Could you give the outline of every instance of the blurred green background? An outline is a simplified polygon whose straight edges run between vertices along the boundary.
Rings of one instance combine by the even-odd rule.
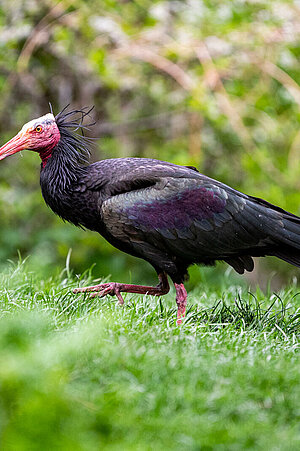
[[[198,167],[200,171],[247,193],[264,198],[300,215],[300,133],[299,129],[300,81],[300,1],[207,1],[195,0],[179,1],[47,0],[1,0],[0,7],[0,144],[12,137],[24,123],[49,111],[50,101],[56,114],[69,103],[73,108],[95,105],[93,117],[97,121],[89,136],[98,137],[93,150],[93,160],[128,156],[151,157]],[[8,259],[16,259],[19,250],[23,258],[30,254],[29,264],[43,275],[56,272],[64,266],[68,251],[72,247],[71,266],[78,273],[96,263],[94,274],[100,277],[111,274],[116,280],[151,281],[154,274],[148,265],[115,250],[96,234],[79,230],[55,217],[43,202],[39,187],[39,158],[32,152],[23,152],[24,159],[19,155],[1,161],[0,190],[0,265],[5,266]],[[298,273],[290,266],[267,258],[252,275],[252,282],[266,281],[275,270],[277,285]],[[193,283],[198,283],[202,270],[192,270],[198,274]]]

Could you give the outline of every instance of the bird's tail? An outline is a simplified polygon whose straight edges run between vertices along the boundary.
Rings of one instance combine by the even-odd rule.
[[[273,253],[271,255],[279,258],[295,266],[300,267],[300,251],[296,251],[292,248],[289,249],[281,250],[276,251]]]
[[[271,240],[270,246],[265,255],[270,255],[275,256],[295,266],[300,267],[300,217],[286,211],[261,199],[253,198],[256,202],[258,206],[267,207],[267,211],[264,207],[264,212],[265,218],[264,223],[265,231],[267,231]]]

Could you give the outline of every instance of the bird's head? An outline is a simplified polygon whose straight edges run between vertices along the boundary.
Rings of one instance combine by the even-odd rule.
[[[56,146],[60,139],[60,132],[53,113],[49,113],[36,119],[32,120],[24,125],[18,134],[0,148],[0,160],[1,160],[10,155],[26,149],[38,152],[40,153],[41,158],[52,150]]]
[[[44,168],[54,149],[60,142],[60,150],[68,155],[70,162],[75,162],[84,163],[88,161],[90,143],[89,139],[74,132],[88,128],[82,124],[85,117],[90,113],[91,109],[85,108],[80,110],[66,111],[67,107],[55,116],[51,113],[49,113],[36,119],[32,120],[24,125],[17,135],[10,140],[0,148],[0,160],[23,150],[31,150],[39,153]]]

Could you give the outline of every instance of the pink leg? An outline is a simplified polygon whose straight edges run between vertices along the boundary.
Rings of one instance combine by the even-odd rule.
[[[187,293],[183,283],[179,284],[175,283],[174,284],[176,291],[176,302],[178,307],[177,316],[177,325],[181,325],[182,324],[182,320],[185,316],[186,312],[187,296]]]
[[[94,292],[91,297],[110,295],[116,295],[119,301],[119,304],[124,304],[124,301],[121,292],[125,292],[132,293],[154,295],[158,296],[163,295],[168,293],[169,289],[169,285],[167,277],[165,273],[158,274],[159,283],[156,287],[135,285],[111,282],[87,287],[80,288],[76,288],[72,291],[75,293],[86,292]]]

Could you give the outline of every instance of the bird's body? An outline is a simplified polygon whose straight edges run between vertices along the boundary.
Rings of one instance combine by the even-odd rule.
[[[54,212],[69,222],[100,233],[114,246],[128,253],[146,260],[159,270],[167,272],[176,283],[183,283],[188,265],[195,263],[211,265],[217,260],[225,260],[241,273],[254,269],[251,256],[257,256],[282,254],[293,234],[293,227],[300,227],[300,219],[262,200],[245,195],[192,169],[153,159],[139,158],[125,158],[104,160],[77,169],[76,178],[68,176],[68,162],[56,157],[55,153],[41,171],[41,186],[44,199]],[[299,262],[300,260],[300,236],[299,238]]]
[[[104,160],[86,165],[85,156],[87,144],[82,137],[73,133],[68,129],[78,124],[70,119],[72,113],[65,113],[49,119],[50,114],[31,122],[30,129],[44,128],[42,119],[46,117],[59,131],[59,136],[49,130],[48,135],[52,143],[34,148],[27,140],[25,147],[39,152],[42,160],[40,180],[43,197],[51,209],[65,220],[82,227],[98,232],[116,248],[147,261],[153,266],[159,275],[160,283],[157,287],[142,287],[124,284],[105,284],[80,289],[76,291],[94,291],[99,294],[116,294],[122,303],[121,291],[154,294],[165,294],[168,290],[167,274],[175,284],[178,309],[178,324],[185,312],[186,294],[183,283],[189,266],[193,263],[211,265],[217,260],[224,260],[240,273],[253,270],[253,256],[274,255],[294,265],[300,266],[300,218],[260,199],[246,195],[199,173],[195,168],[181,166],[158,160],[142,158],[125,158]],[[15,138],[0,149],[0,159],[19,150]]]

